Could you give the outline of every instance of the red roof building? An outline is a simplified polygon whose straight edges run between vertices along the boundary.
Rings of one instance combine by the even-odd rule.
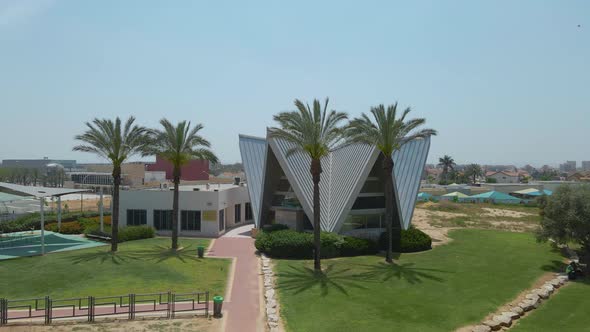
[[[191,160],[190,162],[181,168],[181,180],[188,181],[209,180],[209,162],[206,160]],[[170,162],[157,155],[155,164],[149,164],[145,167],[147,171],[164,171],[166,174],[166,179],[173,180],[173,166]]]

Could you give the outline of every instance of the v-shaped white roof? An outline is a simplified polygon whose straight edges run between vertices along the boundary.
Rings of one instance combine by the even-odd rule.
[[[373,145],[355,144],[338,148],[321,160],[323,170],[320,183],[321,226],[324,231],[339,231],[380,153]],[[267,156],[269,152],[274,154],[291,185],[309,219],[313,220],[313,184],[309,169],[311,161],[308,155],[298,151],[288,156],[287,152],[293,146],[285,140],[273,138],[266,139],[240,135],[240,148],[256,225],[259,225],[261,214]],[[407,229],[410,225],[422,173],[430,145],[430,138],[414,140],[406,143],[393,155],[395,192],[398,199],[397,203],[400,208],[403,226]]]

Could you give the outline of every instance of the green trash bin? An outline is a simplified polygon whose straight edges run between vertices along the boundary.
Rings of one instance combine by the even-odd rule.
[[[214,308],[213,315],[215,318],[221,318],[222,316],[221,310],[222,312],[223,297],[221,296],[215,296],[213,299],[214,304]]]
[[[197,249],[198,256],[199,258],[203,258],[204,254],[204,252],[205,248],[202,246],[198,246]]]

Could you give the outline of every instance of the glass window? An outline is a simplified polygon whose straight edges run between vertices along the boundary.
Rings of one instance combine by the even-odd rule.
[[[173,211],[171,210],[155,210],[153,211],[154,221],[154,228],[157,230],[172,230],[172,215]]]
[[[235,222],[237,223],[241,221],[241,204],[235,204]]]
[[[346,218],[341,231],[345,231],[357,229],[376,228],[382,228],[385,226],[382,222],[383,218],[383,214],[372,214],[368,215],[350,215]]]
[[[245,220],[252,220],[253,218],[253,214],[251,206],[251,203],[245,203]]]
[[[146,210],[128,209],[127,212],[127,226],[146,225],[147,223],[147,215]]]
[[[224,210],[219,210],[219,231],[221,231],[225,229],[225,217]]]
[[[352,209],[354,210],[367,209],[376,209],[385,208],[385,197],[383,196],[372,196],[368,197],[358,197],[353,205]]]
[[[191,211],[187,210],[183,210],[182,212],[181,210],[181,230],[200,231],[201,229],[201,211],[197,211],[195,210]]]

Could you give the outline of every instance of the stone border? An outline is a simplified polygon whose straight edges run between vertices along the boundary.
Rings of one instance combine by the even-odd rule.
[[[276,292],[274,286],[274,273],[271,264],[270,258],[263,253],[260,254],[262,263],[261,267],[263,278],[265,304],[264,304],[266,315],[266,322],[271,332],[280,331],[284,330],[281,326],[279,320],[280,317],[279,312],[279,304],[276,298]]]

